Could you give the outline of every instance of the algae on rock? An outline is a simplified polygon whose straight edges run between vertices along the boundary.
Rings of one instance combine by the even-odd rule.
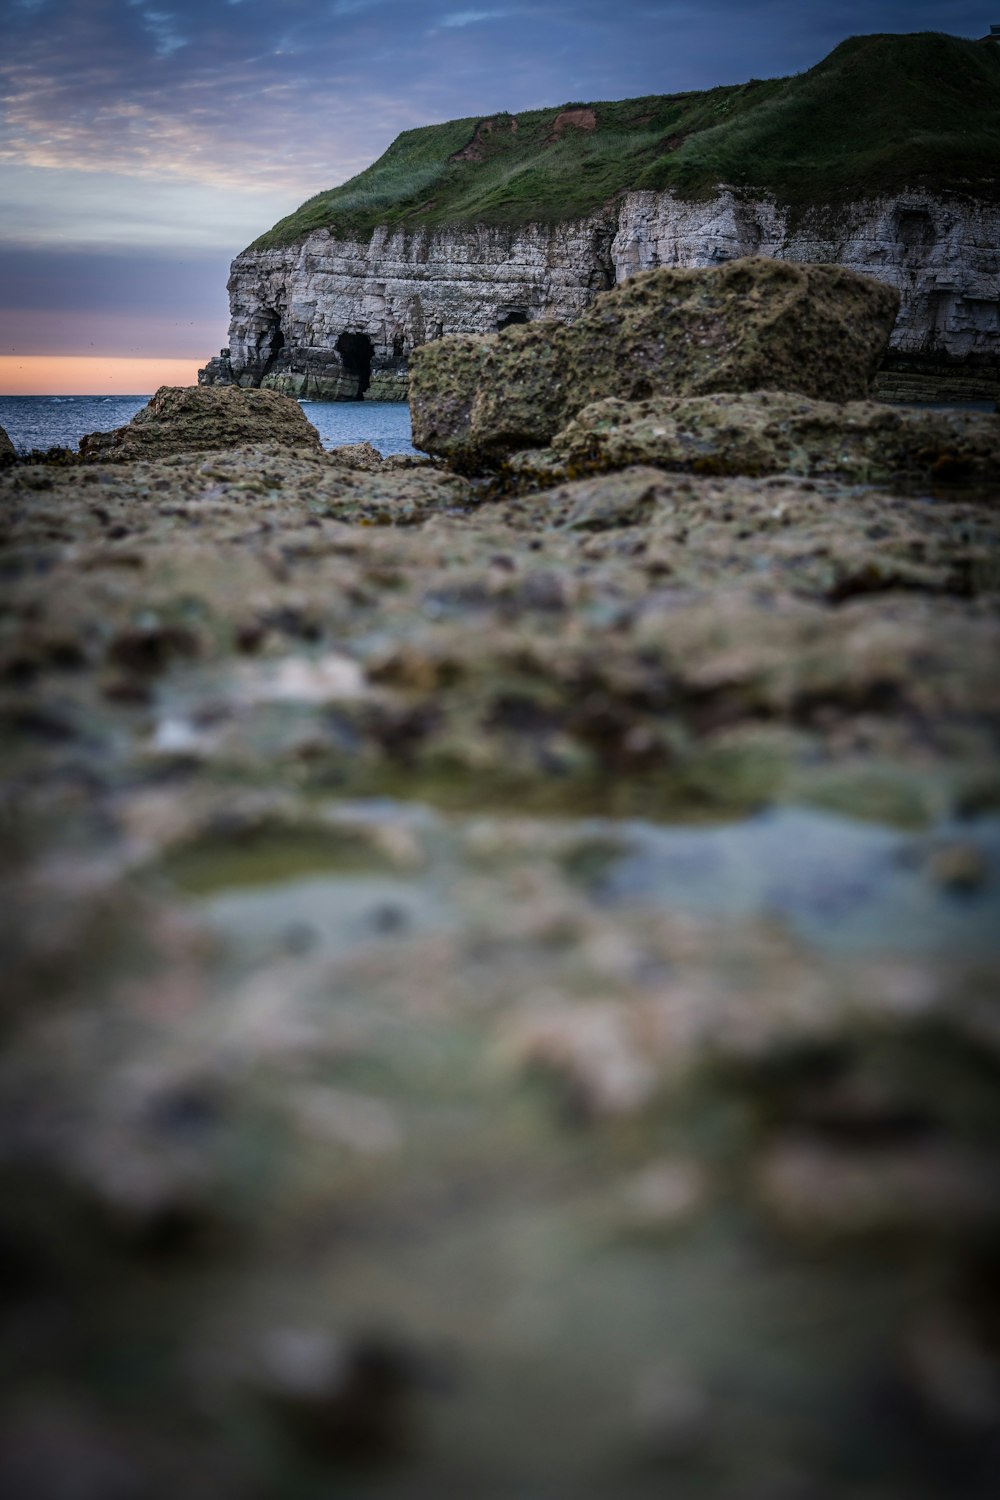
[[[545,449],[513,453],[505,470],[522,484],[549,483],[574,475],[616,471],[637,463],[698,474],[835,476],[844,482],[869,484],[901,479],[941,482],[967,480],[982,484],[1000,482],[1000,419],[978,412],[904,410],[876,402],[850,402],[840,405],[775,390],[686,397],[662,396],[631,402],[611,398],[582,409]]]
[[[230,386],[161,387],[128,424],[112,431],[93,433],[81,439],[80,450],[83,457],[107,462],[159,457],[176,453],[217,450],[271,440],[286,448],[320,449],[320,436],[294,400],[268,390],[246,390]]]
[[[544,446],[580,409],[606,397],[637,401],[654,395],[699,395],[720,391],[782,389],[818,399],[840,401],[865,397],[891,334],[899,299],[893,290],[836,266],[803,266],[751,257],[706,270],[662,269],[645,273],[598,297],[572,326],[543,322],[509,328],[493,336],[445,338],[415,352],[411,380],[414,443],[425,450],[469,468],[495,465],[516,449]]]

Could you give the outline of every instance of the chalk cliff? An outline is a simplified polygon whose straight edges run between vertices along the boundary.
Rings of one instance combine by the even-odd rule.
[[[338,239],[328,230],[317,230],[294,245],[242,252],[233,263],[229,287],[232,316],[228,357],[211,362],[205,383],[233,381],[326,399],[403,399],[406,393],[408,356],[416,346],[445,334],[491,332],[508,324],[546,317],[572,322],[596,294],[638,271],[663,266],[700,267],[751,253],[810,263],[838,263],[892,285],[902,301],[883,382],[897,394],[919,393],[928,377],[968,396],[996,394],[1000,385],[1000,207],[972,199],[915,192],[812,211],[795,220],[773,199],[724,190],[708,201],[686,201],[671,192],[630,192],[614,210],[562,224],[428,230],[376,229],[369,239]]]
[[[436,232],[375,230],[369,241],[335,239],[326,229],[315,232],[298,244],[276,249],[244,251],[233,263],[229,287],[232,318],[229,353],[233,379],[244,385],[263,384],[292,394],[334,399],[405,399],[408,355],[422,342],[456,332],[492,332],[508,323],[550,316],[569,322],[586,308],[594,294],[615,284],[611,248],[616,222],[596,217],[573,223],[512,229],[480,227]]]

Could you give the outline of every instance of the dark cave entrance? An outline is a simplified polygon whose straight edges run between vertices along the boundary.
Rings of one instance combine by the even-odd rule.
[[[517,308],[509,308],[498,311],[495,327],[498,332],[510,326],[525,324],[529,321],[527,309]]]
[[[263,316],[264,321],[258,335],[258,353],[259,367],[258,384],[271,370],[278,358],[284,346],[284,336],[281,326],[280,315],[276,310],[268,309]]]
[[[374,347],[369,337],[364,334],[344,331],[337,340],[336,349],[341,358],[346,373],[358,379],[358,393],[355,399],[362,400],[370,384]]]

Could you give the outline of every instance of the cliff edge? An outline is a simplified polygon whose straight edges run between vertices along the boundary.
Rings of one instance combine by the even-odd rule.
[[[699,267],[746,255],[843,265],[894,286],[902,304],[882,383],[895,394],[1000,395],[1000,48],[931,33],[851,38],[806,74],[704,91],[455,121],[403,133],[377,162],[346,185],[315,196],[234,259],[230,281],[230,348],[205,368],[203,382],[260,385],[320,399],[403,399],[412,349],[444,334],[489,332],[546,316],[570,323],[603,291],[636,272],[661,266]]]

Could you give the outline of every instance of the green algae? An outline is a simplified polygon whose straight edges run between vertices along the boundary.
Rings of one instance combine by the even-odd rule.
[[[349,831],[292,830],[279,828],[252,830],[235,840],[220,831],[192,845],[176,849],[163,869],[166,878],[183,892],[200,897],[214,891],[233,888],[268,886],[303,876],[328,873],[349,877],[391,867],[391,861],[368,839],[352,835]]]

